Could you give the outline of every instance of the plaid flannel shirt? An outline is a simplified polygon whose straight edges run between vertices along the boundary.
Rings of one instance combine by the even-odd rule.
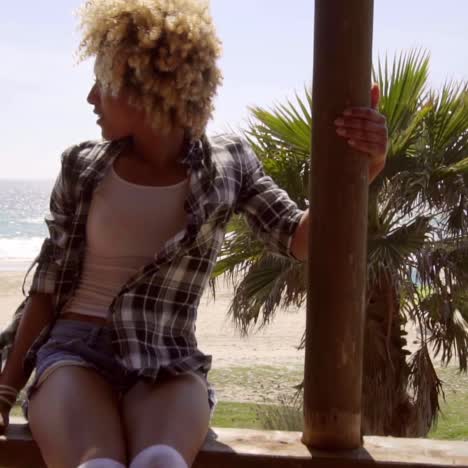
[[[155,252],[153,261],[145,265],[123,285],[109,307],[108,314],[112,332],[112,340],[117,360],[128,369],[138,369],[139,375],[149,377],[155,382],[160,371],[175,375],[189,371],[201,371],[206,375],[211,368],[212,356],[203,354],[198,348],[195,334],[198,305],[223,242],[226,226],[233,213],[243,213],[254,232],[274,251],[282,255],[293,257],[290,251],[292,237],[303,213],[289,197],[263,170],[262,166],[245,138],[232,134],[222,134],[212,137],[204,136],[190,145],[185,156],[181,161],[190,171],[189,190],[184,206],[187,216],[186,228],[167,241],[159,252]],[[14,313],[13,320],[0,334],[0,369],[12,346],[29,295],[33,293],[51,293],[54,299],[54,321],[43,328],[28,351],[24,361],[24,371],[28,376],[34,369],[37,350],[45,341],[64,304],[71,298],[80,278],[84,253],[87,216],[94,191],[114,159],[125,146],[126,140],[113,141],[89,141],[71,147],[62,154],[60,171],[50,197],[50,213],[44,218],[50,232],[28,272],[36,266],[28,294],[22,291],[26,297]],[[215,406],[216,398],[213,386],[208,384],[210,406]]]

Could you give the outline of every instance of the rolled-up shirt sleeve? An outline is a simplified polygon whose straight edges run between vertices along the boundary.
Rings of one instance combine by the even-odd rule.
[[[63,153],[61,157],[61,169],[56,179],[51,193],[49,205],[49,210],[44,219],[48,229],[49,235],[43,241],[40,252],[31,265],[26,276],[33,267],[36,266],[29,289],[29,294],[38,293],[54,294],[55,290],[57,275],[61,265],[62,265],[69,237],[70,228],[73,211],[71,201],[71,193],[65,176],[66,172],[65,167],[66,159],[71,150],[71,148]]]
[[[270,250],[286,257],[295,258],[291,251],[291,243],[304,211],[299,209],[297,205],[289,196],[286,191],[278,187],[272,178],[265,174],[263,167],[250,145],[245,138],[241,138],[242,155],[240,155],[243,169],[241,193],[235,211],[243,214],[253,232],[266,246]]]

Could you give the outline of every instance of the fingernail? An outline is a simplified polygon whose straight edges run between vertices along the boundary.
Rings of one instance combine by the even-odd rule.
[[[333,122],[337,125],[340,126],[344,125],[344,119],[340,118],[337,119]]]
[[[348,109],[346,109],[345,111],[344,109],[343,115],[348,116],[352,114],[352,111]]]
[[[352,146],[353,146],[357,143],[353,140],[348,140],[348,143]]]
[[[340,135],[344,135],[346,134],[346,130],[342,128],[338,128],[337,130],[336,128],[336,133]]]

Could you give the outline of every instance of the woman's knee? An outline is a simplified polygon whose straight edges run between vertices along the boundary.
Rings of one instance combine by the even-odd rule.
[[[192,463],[204,441],[209,427],[209,408],[206,387],[197,379],[189,375],[171,378],[161,383],[152,384],[145,382],[140,382],[125,395],[122,404],[122,413],[129,453],[129,460],[135,460],[139,454],[143,452],[146,447],[164,445],[172,447],[183,456],[189,466]]]
[[[126,464],[126,453],[125,440],[117,401],[110,386],[97,372],[92,369],[72,365],[57,368],[47,377],[31,396],[28,406],[28,414],[31,431],[48,466],[57,466],[75,468],[81,463],[94,458],[107,457]]]

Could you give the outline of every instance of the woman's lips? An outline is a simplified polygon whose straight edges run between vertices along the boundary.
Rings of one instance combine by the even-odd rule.
[[[99,112],[95,111],[93,112],[97,115],[98,119],[97,120],[97,124],[100,124],[102,122],[103,118],[103,117]]]

